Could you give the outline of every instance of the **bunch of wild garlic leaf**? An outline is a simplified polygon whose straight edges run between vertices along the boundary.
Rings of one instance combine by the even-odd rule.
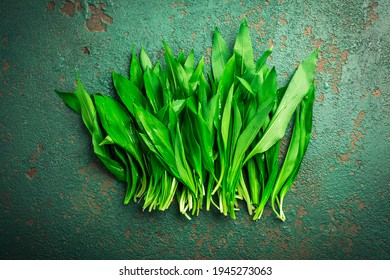
[[[175,58],[168,45],[163,41],[167,69],[162,68],[158,61],[154,66],[143,48],[138,59],[132,52],[129,79],[116,72],[112,72],[113,82],[119,99],[99,94],[88,95],[77,74],[77,90],[73,93],[56,91],[66,104],[80,115],[92,138],[94,152],[104,165],[117,179],[126,183],[125,204],[143,198],[143,208],[151,210],[166,210],[176,196],[180,211],[187,217],[198,214],[204,203],[207,211],[213,204],[222,214],[235,218],[239,200],[245,200],[248,212],[256,219],[260,218],[269,199],[276,216],[284,221],[283,200],[297,175],[309,142],[312,126],[312,112],[314,97],[314,78],[318,49],[301,63],[287,86],[278,89],[276,71],[265,66],[272,49],[267,50],[255,63],[247,22],[243,19],[232,54],[217,28],[215,29],[212,48],[212,73],[204,74],[204,61],[202,57],[195,68],[193,51],[186,57],[183,51]],[[280,142],[294,114],[294,123],[289,145],[281,163],[279,158]]]

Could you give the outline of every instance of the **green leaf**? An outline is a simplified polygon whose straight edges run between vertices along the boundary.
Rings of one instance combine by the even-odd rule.
[[[157,119],[153,115],[148,112],[137,106],[134,106],[137,119],[140,123],[148,136],[150,141],[158,152],[164,161],[170,168],[173,174],[177,174],[175,163],[175,157],[170,138],[170,133],[168,129]]]
[[[212,95],[210,86],[204,76],[200,77],[200,80],[197,94],[198,100],[201,106],[206,107],[207,107],[208,103],[208,101],[211,97]]]
[[[174,110],[177,115],[181,113],[180,112],[185,108],[186,103],[186,99],[177,99],[179,100],[174,100],[171,105],[172,105],[173,110]]]
[[[214,156],[213,149],[214,143],[212,135],[212,131],[208,128],[206,123],[203,118],[201,114],[201,109],[200,107],[197,116],[197,127],[196,125],[197,131],[198,141],[200,144],[202,151],[202,155],[204,166],[207,170],[213,174],[214,172],[214,165],[213,154]]]
[[[189,80],[191,77],[194,71],[195,66],[194,57],[194,51],[192,50],[189,54],[183,66],[187,77],[186,79]]]
[[[230,123],[232,107],[232,103],[233,95],[234,85],[232,85],[229,91],[224,108],[222,117],[221,126],[221,134],[224,146],[225,154],[228,149],[228,140],[230,129]]]
[[[177,66],[178,62],[174,59],[172,52],[168,45],[163,41],[163,46],[164,46],[166,62],[167,66],[167,70],[170,72],[170,76],[172,80],[174,88],[177,89],[179,85],[178,75],[177,70]],[[184,52],[183,55],[184,57]]]
[[[305,153],[309,144],[312,126],[312,112],[314,100],[314,93],[315,87],[313,81],[312,87],[301,103],[301,107],[297,109],[295,124],[292,136],[285,160],[274,188],[274,191],[272,195],[272,205],[279,218],[284,221],[285,217],[283,211],[283,200],[293,183],[298,173]],[[279,197],[280,195],[279,204],[279,213],[276,212],[275,205],[276,196],[278,193],[280,189]]]
[[[214,123],[215,119],[218,119],[220,100],[220,94],[217,92],[211,99],[206,107],[204,108],[203,117],[208,128],[210,132],[213,131]]]
[[[104,138],[104,139],[99,145],[99,146],[106,145],[110,145],[115,144],[115,143],[112,138],[108,135]]]
[[[251,158],[247,163],[248,176],[249,186],[253,205],[259,205],[261,187],[259,179],[259,175],[260,175],[259,171],[256,165],[256,162],[254,158]]]
[[[165,60],[164,69],[158,61],[154,66],[143,47],[138,58],[132,49],[129,79],[113,71],[113,84],[120,100],[99,94],[89,96],[77,74],[77,90],[73,93],[56,91],[59,97],[73,110],[80,115],[91,137],[94,152],[105,167],[119,180],[126,182],[125,204],[142,197],[144,201],[143,209],[154,210],[166,210],[176,194],[179,211],[190,219],[188,212],[197,216],[206,195],[206,211],[213,205],[222,213],[234,219],[240,207],[240,200],[245,200],[249,215],[255,209],[253,219],[260,218],[269,200],[273,210],[280,219],[284,220],[283,205],[284,199],[297,176],[310,140],[314,98],[314,75],[318,50],[301,63],[287,87],[278,89],[276,70],[265,65],[273,49],[266,50],[254,63],[250,30],[244,17],[234,44],[232,53],[216,27],[214,34],[211,57],[211,69],[205,72],[205,62],[203,56],[197,65],[193,50],[186,56],[183,50],[175,57],[167,44],[163,41]],[[295,111],[295,121],[286,156],[279,169],[280,142]]]
[[[264,65],[260,70],[256,71],[249,71],[245,72],[244,77],[250,84],[256,96],[257,95],[258,95],[261,90],[264,89],[263,85],[265,80],[269,73],[269,71],[268,67]]]
[[[140,177],[134,161],[132,157],[127,153],[126,154],[129,161],[129,168],[131,169],[131,173],[129,170],[129,172],[131,176],[131,186],[129,191],[128,189],[129,194],[127,195],[130,199],[134,197],[134,201],[136,201],[136,195],[138,183],[140,179],[139,180]],[[142,196],[143,194],[142,192],[137,195]]]
[[[135,116],[134,111],[134,105],[141,106],[139,107],[146,108],[146,100],[142,93],[133,82],[129,80],[120,74],[113,71],[112,74],[114,86],[119,96],[123,103],[132,115]]]
[[[220,80],[217,90],[217,94],[220,94],[221,100],[220,100],[223,105],[225,101],[229,91],[231,87],[234,83],[235,75],[235,68],[236,68],[235,64],[236,62],[235,55],[233,55],[229,60],[227,63]],[[222,112],[222,108],[221,106],[220,110],[218,115],[223,113]]]
[[[274,186],[278,173],[279,168],[278,161],[278,157],[280,149],[280,140],[277,143],[265,152],[266,163],[268,175],[268,179],[264,189],[261,195],[260,203],[256,209],[254,215],[253,220],[260,219],[262,215],[264,208],[270,197],[273,191]],[[248,162],[254,159],[252,158]]]
[[[189,94],[189,88],[187,76],[182,64],[175,60],[173,56],[172,52],[167,44],[163,41],[165,52],[166,59],[167,69],[170,75],[174,88],[175,91],[180,90],[178,93],[180,98],[181,97],[185,97],[187,96],[182,96],[183,93]]]
[[[273,47],[269,48],[271,49],[266,50],[263,54],[256,62],[256,72],[260,70],[265,64],[270,54],[272,53]]]
[[[114,160],[109,156],[101,151],[97,149],[93,149],[95,150],[95,154],[97,155],[99,159],[107,169],[117,180],[122,181],[126,181],[125,172],[125,170],[121,164],[115,160]]]
[[[81,110],[80,103],[76,94],[71,92],[62,92],[58,90],[55,90],[55,91],[60,98],[73,110],[77,113],[80,114],[81,114]]]
[[[133,123],[129,114],[125,108],[118,102],[112,98],[108,96],[98,95],[94,95],[94,99],[99,116],[102,124],[105,130],[111,138],[113,142],[117,144],[130,153],[137,161],[143,167],[142,159],[142,155],[140,152],[140,148],[136,132]]]
[[[80,105],[80,109],[82,118],[85,125],[91,134],[92,136],[94,133],[94,131],[96,131],[95,136],[99,131],[99,136],[101,136],[101,141],[103,138],[100,129],[98,129],[98,124],[96,118],[96,111],[93,103],[91,98],[84,88],[78,76],[78,73],[76,73],[77,79],[77,86],[76,95],[79,101]]]
[[[252,94],[254,94],[253,90],[250,84],[244,79],[237,76],[236,77],[244,88],[250,92]]]
[[[146,94],[152,107],[153,107],[154,112],[156,112],[163,106],[162,93],[162,88],[161,86],[158,78],[151,69],[152,68],[147,68],[145,72],[144,73],[144,82],[145,86]]]
[[[77,82],[77,86],[76,95],[80,103],[80,107],[82,119],[85,125],[90,133],[92,137],[92,142],[95,153],[108,170],[115,176],[118,180],[123,181],[125,180],[125,171],[122,165],[116,161],[112,159],[108,149],[106,145],[100,146],[99,144],[103,141],[104,137],[98,122],[96,110],[93,103],[91,98],[84,88],[80,80],[77,72],[76,71]]]
[[[175,162],[176,164],[179,177],[184,184],[195,194],[196,192],[191,170],[187,162],[186,157],[183,146],[183,143],[180,130],[179,128],[179,124],[177,124],[176,134],[175,145]]]
[[[314,75],[316,67],[316,63],[318,52],[317,48],[306,60],[301,63],[289,84],[285,93],[268,127],[260,141],[250,153],[247,158],[248,159],[254,155],[266,151],[273,145],[284,136],[286,129],[295,110],[305,95],[309,92],[314,79]]]
[[[155,64],[155,68],[154,66],[153,71],[156,75],[158,77],[162,79],[164,79],[163,77],[165,76],[165,72],[163,70],[159,61]]]
[[[186,107],[190,110],[195,114],[196,114],[198,110],[198,106],[199,104],[197,100],[194,95],[186,99],[187,103],[186,101]]]
[[[270,97],[272,97],[276,99],[277,95],[278,82],[277,81],[277,76],[275,68],[273,67],[269,74],[267,76],[261,88],[258,93],[257,98],[258,103],[261,104]]]
[[[196,172],[201,179],[203,178],[202,155],[201,148],[197,140],[196,133],[198,132],[194,128],[195,125],[193,119],[190,117],[189,112],[187,112],[181,130],[185,153],[187,157],[189,163]]]
[[[144,48],[141,48],[140,57],[140,61],[142,69],[145,72],[148,68],[152,69],[153,67],[152,63],[149,57],[145,51]]]
[[[258,105],[263,104],[264,101],[270,98],[276,101],[277,81],[276,73],[275,69],[273,69],[259,88],[255,97],[250,97],[246,103],[247,103],[246,108],[246,113],[244,121],[244,126],[245,126],[252,120],[256,113],[257,107]],[[265,125],[269,122],[268,118],[266,118]]]
[[[140,90],[142,90],[143,86],[143,73],[139,62],[133,50],[132,53],[132,55],[130,67],[130,81]]]
[[[252,46],[249,29],[245,18],[244,18],[240,26],[239,32],[234,46],[234,53],[236,56],[236,60],[240,75],[241,75],[248,69],[250,69],[254,67],[254,62]]]
[[[231,139],[232,137],[231,145],[232,149],[234,149],[236,145],[238,139],[240,135],[243,123],[242,120],[241,114],[238,106],[236,102],[234,102],[233,107],[233,127],[232,134]],[[231,157],[233,154],[234,150],[231,151]]]
[[[196,69],[192,74],[188,82],[190,87],[192,91],[195,91],[197,87],[201,82],[203,77],[204,65],[204,57],[202,57],[198,64]]]
[[[284,220],[282,213],[278,214],[275,208],[276,197],[280,190],[291,175],[294,171],[296,162],[298,158],[300,139],[301,135],[300,134],[300,127],[296,118],[292,136],[290,142],[287,153],[280,171],[275,184],[271,198],[272,207],[277,215],[283,220]]]
[[[146,133],[139,133],[140,136],[143,141],[150,151],[156,154],[157,155],[159,154],[158,150],[155,147],[149,138]]]
[[[304,154],[306,150],[310,140],[312,129],[313,122],[312,121],[313,112],[313,108],[315,96],[315,87],[314,80],[312,86],[307,96],[303,99],[301,105],[300,124],[301,128],[304,133],[304,137],[301,139],[305,141],[303,142],[305,143],[301,144],[302,149],[299,153]]]
[[[243,110],[245,115],[244,116],[244,120],[243,124],[245,128],[251,120],[255,117],[258,107],[258,103],[255,98],[256,97],[250,96],[245,102],[245,109]]]
[[[212,66],[213,76],[216,83],[218,83],[220,79],[225,68],[225,66],[230,57],[230,52],[225,41],[220,34],[219,29],[215,28],[213,40],[212,51]]]
[[[184,65],[185,61],[186,57],[185,59],[185,54],[183,50],[182,50],[177,57],[177,62],[181,64],[182,65]]]
[[[250,121],[241,134],[237,141],[237,145],[234,154],[233,161],[230,167],[232,171],[231,172],[232,176],[230,179],[231,183],[233,183],[232,180],[236,180],[239,170],[242,166],[245,153],[248,149],[255,138],[259,132],[267,116],[273,107],[274,99],[270,96],[264,103],[260,105],[256,113],[254,118]]]
[[[114,150],[116,155],[123,164],[125,167],[126,172],[125,173],[126,177],[125,180],[127,184],[127,186],[125,196],[123,203],[126,205],[129,203],[132,197],[131,193],[130,195],[131,189],[131,178],[130,176],[131,172],[127,158],[125,155],[125,152],[123,151],[118,147],[114,147]]]

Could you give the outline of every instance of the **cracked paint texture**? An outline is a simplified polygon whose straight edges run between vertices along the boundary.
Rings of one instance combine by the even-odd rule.
[[[390,2],[383,0],[356,0],[238,1],[220,0],[202,1],[114,1],[48,0],[0,1],[1,30],[0,37],[0,257],[4,259],[390,259],[389,241],[390,123],[390,87],[389,80],[390,58]],[[127,75],[131,50],[139,51],[143,45],[153,62],[164,60],[161,40],[166,41],[175,53],[183,49],[188,53],[193,48],[197,62],[204,54],[206,67],[210,67],[212,35],[215,27],[219,28],[229,47],[233,47],[242,17],[247,18],[256,59],[271,45],[274,49],[267,65],[276,67],[280,87],[289,80],[298,64],[316,48],[321,47],[317,67],[313,136],[297,179],[285,199],[286,223],[279,222],[267,205],[261,221],[253,222],[244,211],[238,212],[235,222],[214,212],[203,211],[191,221],[179,214],[174,203],[167,212],[143,212],[139,204],[123,205],[124,185],[110,176],[93,154],[89,135],[79,119],[55,94],[53,89],[74,91],[76,67],[88,91],[112,94],[111,70]]]

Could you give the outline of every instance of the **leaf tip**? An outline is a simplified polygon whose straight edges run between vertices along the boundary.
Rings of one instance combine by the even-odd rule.
[[[79,78],[78,68],[75,68],[75,73],[77,81],[81,80]]]
[[[314,51],[312,55],[316,57],[317,58],[318,58],[318,54],[320,50],[321,47],[319,47],[321,46],[317,47],[315,51]]]

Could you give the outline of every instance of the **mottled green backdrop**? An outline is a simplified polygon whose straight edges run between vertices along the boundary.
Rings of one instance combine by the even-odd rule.
[[[36,1],[0,1],[0,258],[6,259],[287,259],[390,259],[389,241],[390,119],[389,112],[390,74],[390,0],[352,0],[236,1],[230,0],[184,1],[103,1],[72,0]],[[80,76],[88,91],[112,94],[111,70],[127,74],[132,46],[138,52],[143,45],[154,62],[163,59],[162,39],[166,40],[174,51],[194,49],[197,61],[203,54],[209,68],[213,30],[216,25],[232,48],[242,17],[248,18],[256,58],[268,47],[275,46],[268,64],[277,68],[280,85],[285,84],[300,61],[321,45],[316,78],[317,87],[314,117],[314,134],[295,185],[286,198],[287,221],[283,223],[276,219],[269,207],[261,220],[254,223],[243,209],[235,221],[218,213],[205,211],[190,221],[178,213],[176,203],[166,212],[143,212],[138,204],[122,205],[124,186],[108,174],[93,154],[89,136],[80,119],[54,94],[54,88],[72,92],[75,88],[75,68],[79,69]]]

